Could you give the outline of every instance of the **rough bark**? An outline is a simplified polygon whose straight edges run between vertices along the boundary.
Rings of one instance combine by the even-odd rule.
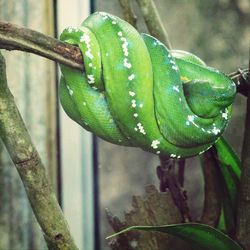
[[[240,189],[238,205],[237,220],[237,232],[236,237],[240,244],[246,249],[250,249],[250,212],[250,92],[248,89],[247,106],[247,110],[245,124],[244,138],[242,152],[242,171],[240,185]],[[248,74],[248,84],[250,84],[250,77]],[[249,61],[249,69],[250,67],[250,59]]]
[[[18,110],[15,104],[14,99],[7,85],[5,60],[0,53],[0,134],[1,138],[7,149],[12,160],[16,167],[24,186],[35,216],[44,233],[44,237],[50,249],[77,249],[71,236],[66,222],[57,201],[51,185],[48,180],[44,166],[32,142],[29,134],[26,128]]]

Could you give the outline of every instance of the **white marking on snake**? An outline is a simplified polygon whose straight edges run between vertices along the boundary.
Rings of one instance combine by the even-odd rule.
[[[132,67],[131,63],[129,63],[127,58],[124,58],[124,64],[123,65],[127,68],[131,68]]]
[[[135,92],[131,91],[129,91],[129,95],[133,97],[134,95],[135,97]]]
[[[193,116],[195,115],[188,115],[187,119],[189,120],[187,121],[193,122],[195,117]]]
[[[70,85],[66,85],[67,88],[70,95],[72,96],[74,92],[73,91],[69,86]]]
[[[228,109],[225,109],[225,112],[222,112],[222,119],[223,117],[226,121],[228,118]]]
[[[135,108],[136,106],[136,100],[134,98],[131,102],[132,104],[132,108]]]
[[[87,75],[89,85],[90,84],[94,84],[95,82],[95,80],[94,75]]]
[[[70,34],[71,33],[74,31],[74,32],[78,32],[80,30],[78,28],[74,27],[68,27],[67,30]]]
[[[219,133],[220,133],[220,129],[219,129],[215,127],[213,127],[212,132],[213,133],[216,135]]]
[[[178,67],[175,65],[173,65],[172,68],[173,69],[177,71],[178,71]]]
[[[123,41],[122,46],[123,51],[125,56],[128,56],[128,43],[126,38],[125,37],[121,37],[121,41]]]
[[[153,140],[151,144],[151,147],[155,149],[157,149],[159,144],[160,144],[160,141],[158,140]]]
[[[91,59],[91,61],[94,57],[92,53],[91,52],[91,48],[90,44],[91,40],[88,34],[87,33],[83,33],[83,34],[80,38],[80,42],[84,42],[85,43],[87,47],[87,52],[86,50],[85,55]]]
[[[85,42],[86,44],[90,43],[91,40],[88,34],[87,33],[83,33],[83,34],[80,38],[80,42]]]
[[[175,92],[180,92],[179,87],[178,85],[174,86],[173,85],[173,90],[177,91]]]
[[[128,76],[128,80],[131,81],[135,78],[135,74],[130,74],[132,75]]]

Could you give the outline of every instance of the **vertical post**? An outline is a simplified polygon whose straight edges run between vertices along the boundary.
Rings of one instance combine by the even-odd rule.
[[[82,249],[94,249],[95,238],[94,231],[94,194],[95,192],[93,186],[93,160],[92,156],[93,148],[93,142],[92,135],[69,118],[61,108],[60,112],[61,140],[61,152],[62,172],[63,210],[69,224],[71,231],[75,238],[77,245]],[[90,13],[90,1],[74,0],[60,0],[58,3],[58,34],[60,34],[65,27],[72,26],[79,26]]]

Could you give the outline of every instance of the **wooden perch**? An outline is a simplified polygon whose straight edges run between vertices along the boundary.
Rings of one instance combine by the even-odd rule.
[[[12,24],[4,22],[0,22],[0,49],[13,50],[19,50],[36,54],[45,57],[54,61],[71,67],[76,69],[83,70],[83,61],[81,53],[79,48],[63,42],[59,40],[45,35],[39,32]]]
[[[5,22],[0,22],[0,49],[13,50],[18,50],[28,52],[42,56],[54,61],[76,69],[84,71],[83,60],[82,55],[80,49],[76,46],[65,43],[59,40],[43,34],[39,32],[29,29]],[[246,96],[248,91],[246,90],[250,88],[245,79],[250,70],[246,69],[241,71],[237,71],[228,75],[237,83],[238,92]],[[244,78],[242,77],[243,73],[246,77]]]

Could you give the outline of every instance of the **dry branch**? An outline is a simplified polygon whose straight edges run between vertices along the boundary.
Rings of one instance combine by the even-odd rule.
[[[238,205],[237,218],[237,236],[236,234],[237,239],[245,249],[250,249],[250,192],[250,92],[248,89],[247,100],[247,108],[245,124],[244,138],[242,150],[242,171],[240,185],[240,192]],[[248,79],[245,80],[250,84],[250,75],[248,75]],[[249,60],[249,70],[250,68],[250,58]]]
[[[83,62],[81,53],[79,48],[63,42],[59,40],[45,35],[39,32],[29,29],[12,24],[4,22],[0,22],[0,49],[13,50],[19,50],[28,52],[36,54],[47,58],[59,63],[61,63],[76,69],[83,70]]]
[[[77,248],[71,235],[66,221],[56,199],[56,197],[46,175],[45,167],[42,163],[39,155],[32,142],[28,132],[17,108],[13,97],[7,85],[5,60],[0,52],[0,132],[0,136],[6,147],[23,183],[28,197],[34,213],[42,229],[49,249],[68,249],[73,250]]]

